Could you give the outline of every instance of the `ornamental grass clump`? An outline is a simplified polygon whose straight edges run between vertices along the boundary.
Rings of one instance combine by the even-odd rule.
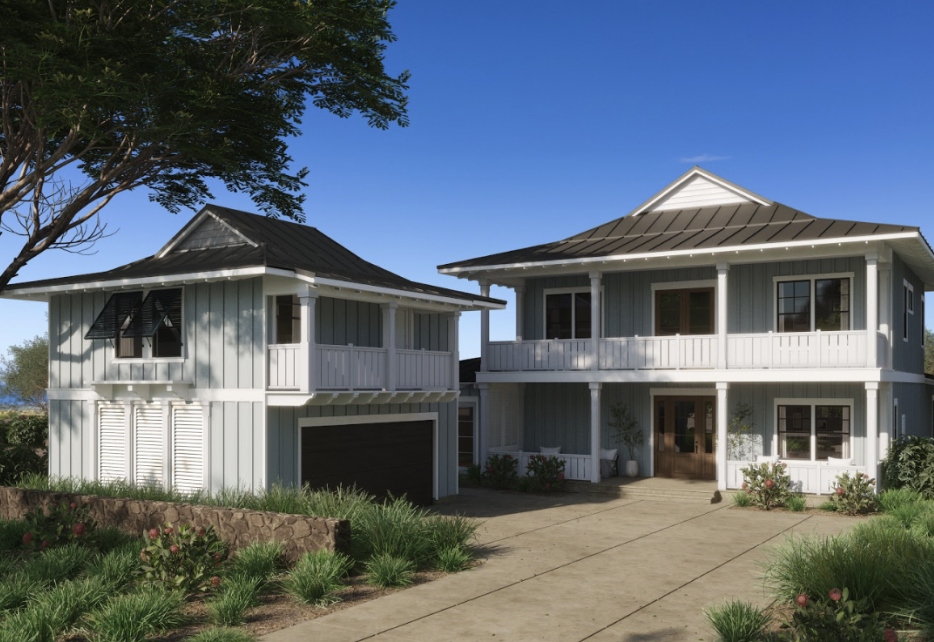
[[[458,572],[466,568],[470,563],[472,556],[468,550],[458,546],[449,546],[438,551],[435,566],[440,571],[448,573],[453,573]]]
[[[245,577],[259,579],[263,588],[284,565],[284,545],[280,542],[255,542],[237,551],[235,555],[230,559],[225,575],[231,578]]]
[[[10,640],[37,642],[53,642],[73,628],[80,619],[88,610],[96,608],[112,597],[114,587],[95,578],[86,578],[61,583],[46,592],[38,591],[34,593],[25,609],[0,622],[0,641],[9,636]]]
[[[734,492],[731,499],[733,506],[743,508],[748,507],[752,505],[752,500],[749,494],[745,492]]]
[[[770,621],[768,615],[751,604],[738,600],[734,600],[708,609],[704,613],[707,620],[723,642],[757,642],[762,639]]]
[[[386,553],[381,553],[368,560],[365,566],[368,582],[385,588],[403,587],[413,584],[416,567],[411,560]]]
[[[260,604],[259,595],[264,582],[262,577],[248,577],[243,574],[221,581],[217,596],[206,604],[212,622],[219,626],[237,626],[245,623],[246,619],[245,614],[246,610]]]
[[[185,594],[209,590],[217,585],[216,579],[220,565],[227,559],[228,546],[216,536],[213,527],[203,528],[190,525],[176,525],[168,524],[161,528],[153,528],[144,532],[144,547],[140,554],[141,563],[139,573],[145,582],[179,590]]]
[[[190,637],[186,638],[186,642],[254,642],[255,636],[243,630],[231,628],[212,628],[201,631]]]
[[[335,593],[343,588],[343,580],[348,574],[353,566],[353,560],[339,553],[321,550],[304,554],[290,571],[283,584],[286,591],[301,603],[322,607],[340,600]]]
[[[95,642],[140,642],[156,634],[180,627],[187,621],[182,612],[185,601],[184,595],[180,591],[164,590],[156,586],[150,586],[128,594],[118,596],[106,602],[98,609],[90,613],[86,619],[86,628]]]
[[[790,494],[785,501],[785,507],[792,512],[802,512],[806,510],[807,504],[807,500],[805,496],[800,494]]]
[[[355,522],[351,520],[351,545],[352,557],[359,562],[364,562],[378,555],[385,554],[410,560],[418,567],[430,564],[433,551],[428,526],[428,512],[412,504],[403,498],[391,498],[383,503],[372,503],[368,510],[360,512]]]
[[[876,480],[863,473],[855,473],[851,476],[847,471],[837,476],[829,500],[834,503],[837,511],[849,515],[855,515],[871,512],[876,509],[875,492]]]
[[[742,469],[744,481],[741,488],[750,496],[752,503],[767,511],[775,507],[783,506],[792,492],[790,477],[787,473],[787,464],[778,462],[769,462],[760,464],[752,464]]]

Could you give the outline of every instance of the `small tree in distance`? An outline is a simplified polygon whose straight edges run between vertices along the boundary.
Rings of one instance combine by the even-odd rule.
[[[8,357],[0,357],[0,395],[9,396],[21,403],[33,406],[44,412],[48,412],[48,404],[46,392],[49,377],[48,358],[48,337],[38,337],[25,341],[22,345],[9,347]]]

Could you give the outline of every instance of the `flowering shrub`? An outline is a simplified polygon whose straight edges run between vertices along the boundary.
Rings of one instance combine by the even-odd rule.
[[[779,506],[783,506],[791,493],[791,480],[786,471],[787,464],[777,462],[768,462],[760,464],[752,464],[742,469],[744,480],[742,488],[750,497],[753,503],[766,510]]]
[[[856,473],[851,477],[847,471],[837,476],[830,499],[834,505],[837,512],[843,512],[849,515],[854,515],[875,510],[875,496],[874,489],[876,481],[864,473]]]
[[[48,504],[48,514],[40,507],[36,507],[23,517],[30,527],[23,537],[24,545],[41,550],[49,547],[61,545],[74,541],[86,541],[93,538],[98,524],[90,515],[90,502],[83,503],[62,501]]]
[[[511,488],[515,485],[518,475],[518,460],[508,454],[493,454],[488,459],[483,474],[484,479],[491,487],[502,489]]]
[[[797,642],[813,642],[831,640],[842,642],[876,642],[890,639],[892,632],[884,629],[884,625],[878,613],[872,612],[867,600],[850,600],[848,588],[841,589],[836,588],[829,590],[827,598],[815,599],[803,594],[796,598],[795,610],[790,622],[784,622],[782,629],[788,629],[790,634],[785,638]]]
[[[141,564],[139,573],[146,581],[163,585],[169,588],[177,588],[187,593],[208,590],[219,585],[220,581],[215,574],[215,570],[228,556],[227,545],[218,538],[213,528],[199,528],[192,525],[175,526],[168,524],[163,528],[152,528],[144,533],[145,546],[141,553]]]
[[[548,491],[560,489],[564,484],[565,477],[564,472],[566,462],[554,456],[532,455],[527,466],[527,475],[529,479],[529,490]]]

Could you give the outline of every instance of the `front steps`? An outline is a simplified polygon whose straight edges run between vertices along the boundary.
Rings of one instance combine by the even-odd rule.
[[[566,481],[564,489],[569,492],[597,494],[629,499],[687,502],[710,504],[719,503],[723,498],[715,482],[696,482],[688,480],[677,480],[658,478],[617,478],[603,479],[599,484],[582,481]]]

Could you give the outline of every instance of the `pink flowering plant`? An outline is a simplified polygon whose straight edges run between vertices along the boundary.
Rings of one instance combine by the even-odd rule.
[[[850,515],[854,515],[871,512],[876,509],[875,496],[875,488],[876,480],[863,473],[855,473],[851,476],[847,471],[837,476],[832,491],[830,501],[834,504],[836,511]]]
[[[489,457],[487,461],[482,474],[484,483],[494,488],[503,489],[508,489],[515,486],[518,476],[518,460],[514,457],[508,454],[494,454]]]
[[[537,454],[530,457],[526,473],[529,479],[528,489],[535,491],[551,491],[558,490],[563,487],[565,479],[565,461],[553,455],[548,456]]]
[[[858,600],[851,599],[847,588],[833,588],[824,596],[809,596],[803,593],[795,599],[795,609],[791,619],[782,624],[783,633],[781,639],[797,642],[826,641],[853,642],[877,642],[890,639],[892,632],[884,628],[884,623],[879,614],[872,611],[866,599]]]
[[[214,581],[219,566],[228,558],[228,548],[225,542],[219,539],[212,527],[203,528],[192,525],[176,525],[168,524],[161,528],[151,528],[143,533],[145,545],[140,555],[140,566],[138,574],[147,582],[182,591],[187,594],[206,591],[217,587],[219,582]]]
[[[28,523],[27,531],[23,537],[23,545],[38,550],[74,542],[82,542],[93,541],[96,533],[97,524],[90,514],[91,506],[89,502],[63,500],[50,503],[46,510],[38,506],[26,514],[23,519]]]
[[[779,506],[783,506],[792,493],[790,477],[787,473],[787,464],[779,462],[768,462],[759,464],[751,464],[741,470],[744,479],[742,487],[754,504],[766,510]]]

